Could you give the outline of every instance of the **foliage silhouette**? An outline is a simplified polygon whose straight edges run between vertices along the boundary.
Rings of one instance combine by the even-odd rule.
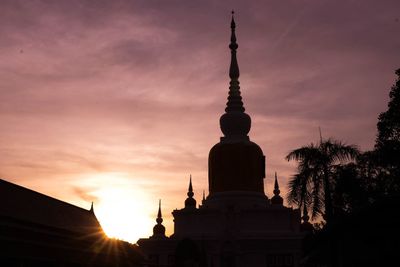
[[[400,192],[400,117],[400,68],[395,72],[398,77],[389,94],[390,99],[388,105],[388,110],[380,114],[378,118],[377,129],[378,127],[378,133],[375,146],[375,155],[377,163],[381,170],[381,177],[384,183],[383,186],[385,190],[384,193],[388,194]]]
[[[357,147],[353,145],[347,145],[339,141],[331,139],[322,140],[322,137],[318,145],[312,144],[291,151],[286,157],[287,161],[294,160],[298,161],[298,172],[289,182],[289,190],[288,199],[290,203],[294,203],[300,206],[310,207],[312,211],[312,219],[317,216],[323,214],[327,224],[333,216],[333,207],[332,194],[335,184],[336,170],[339,166],[354,160],[358,156],[359,152]]]
[[[353,153],[345,149],[337,157],[333,156],[343,144],[339,142],[330,140],[325,141],[321,140],[319,145],[312,144],[292,151],[287,157],[288,160],[298,160],[298,173],[289,181],[289,201],[300,206],[311,205],[314,216],[322,213],[320,204],[324,205],[327,222],[307,237],[304,249],[304,266],[314,267],[319,266],[394,266],[398,262],[397,253],[400,249],[400,227],[400,215],[397,211],[400,200],[400,68],[396,72],[398,77],[390,92],[390,100],[388,104],[388,110],[379,115],[377,126],[378,133],[374,150],[361,153]],[[338,147],[329,154],[323,144],[328,141],[337,143]],[[326,184],[328,188],[323,187],[323,193],[320,188]],[[357,148],[349,145],[348,149]]]

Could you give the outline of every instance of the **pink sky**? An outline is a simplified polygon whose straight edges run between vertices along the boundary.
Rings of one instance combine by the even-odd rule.
[[[251,115],[253,122],[250,138],[261,146],[267,158],[266,194],[272,196],[272,175],[277,170],[284,195],[287,179],[295,172],[294,164],[285,161],[284,156],[292,149],[318,140],[318,126],[322,128],[322,135],[358,145],[364,150],[371,149],[375,140],[377,115],[386,109],[389,90],[395,79],[394,70],[400,67],[400,1],[353,1],[210,1],[11,1],[1,1],[0,16],[0,177],[86,208],[94,201],[96,213],[105,228],[119,228],[127,231],[110,234],[133,241],[151,234],[159,198],[163,200],[163,212],[168,233],[173,231],[171,210],[184,207],[189,175],[192,173],[196,199],[200,202],[202,190],[207,190],[207,161],[209,149],[220,140],[219,117],[224,111],[228,89],[230,10],[234,7],[236,14],[241,89],[247,113]]]

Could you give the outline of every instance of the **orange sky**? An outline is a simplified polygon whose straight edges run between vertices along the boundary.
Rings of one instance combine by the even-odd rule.
[[[236,15],[241,88],[247,113],[252,117],[251,139],[260,145],[267,158],[266,194],[272,196],[272,175],[277,170],[284,195],[287,180],[294,171],[294,164],[285,162],[284,157],[291,149],[318,140],[318,126],[322,128],[322,135],[358,145],[364,150],[371,148],[375,139],[377,115],[386,109],[389,90],[395,79],[394,70],[399,67],[400,27],[398,1],[278,1],[227,2],[207,1],[130,1],[3,1],[0,11],[0,119],[0,177],[88,209],[92,200],[98,217],[108,233],[134,242],[137,238],[149,236],[155,223],[158,199],[162,199],[165,223],[168,234],[173,232],[171,210],[183,207],[189,178],[192,173],[196,200],[200,203],[202,190],[207,190],[207,159],[209,150],[221,137],[218,121],[225,108],[228,86],[230,8],[235,7]]]

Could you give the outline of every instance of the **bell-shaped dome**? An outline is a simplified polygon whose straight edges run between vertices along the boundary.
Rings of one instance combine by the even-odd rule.
[[[209,190],[210,194],[219,192],[232,191],[248,191],[264,193],[263,179],[265,176],[265,158],[261,149],[258,145],[250,141],[241,141],[243,142],[227,143],[221,142],[215,145],[211,150],[209,154]]]
[[[153,228],[153,236],[165,236],[165,231],[166,231],[165,227],[161,224],[156,224]]]

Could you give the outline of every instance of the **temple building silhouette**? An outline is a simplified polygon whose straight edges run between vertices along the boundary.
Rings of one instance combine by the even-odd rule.
[[[82,266],[100,267],[123,266],[137,266],[142,260],[141,253],[130,243],[106,237],[94,213],[93,203],[90,210],[84,209],[4,180],[0,179],[0,266],[49,267]]]
[[[290,267],[299,266],[301,255],[302,240],[304,236],[301,225],[300,210],[283,206],[283,199],[280,194],[277,174],[275,172],[273,195],[270,200],[264,193],[265,163],[265,157],[261,148],[255,143],[251,141],[248,135],[251,127],[251,118],[245,111],[241,95],[239,83],[239,68],[237,60],[237,52],[238,46],[235,33],[235,22],[232,15],[230,44],[231,58],[229,72],[230,82],[228,100],[224,113],[220,118],[220,127],[223,134],[219,142],[212,147],[209,153],[208,164],[208,173],[209,193],[206,198],[203,193],[203,199],[199,205],[195,200],[191,176],[189,182],[188,193],[182,209],[177,209],[172,212],[174,220],[174,232],[169,238],[165,234],[165,228],[162,224],[161,202],[152,235],[148,238],[143,238],[138,241],[139,247],[147,257],[148,266],[213,266],[217,267],[232,266],[247,266]],[[305,225],[309,219],[304,216]]]

